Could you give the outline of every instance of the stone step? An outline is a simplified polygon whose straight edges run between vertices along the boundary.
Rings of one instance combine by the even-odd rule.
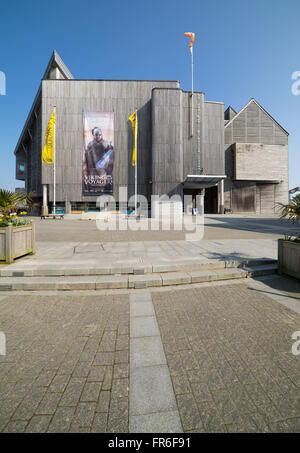
[[[259,265],[251,267],[246,267],[245,269],[248,273],[249,277],[254,277],[259,276],[270,275],[276,273],[277,273],[278,268],[277,264],[272,264],[268,265]]]
[[[230,260],[218,260],[178,260],[174,263],[150,264],[142,264],[130,265],[126,264],[106,265],[91,267],[85,263],[80,263],[76,265],[67,266],[66,264],[44,265],[34,266],[34,262],[31,267],[29,264],[27,266],[16,264],[0,269],[0,277],[11,277],[15,278],[22,277],[46,277],[79,276],[124,275],[136,275],[155,274],[175,272],[180,272],[214,270],[228,268],[242,268],[267,265],[276,264],[276,261],[271,259],[260,259]]]
[[[173,272],[157,273],[145,275],[121,275],[91,276],[27,277],[0,277],[0,291],[41,291],[58,290],[65,291],[88,290],[121,289],[140,289],[152,287],[169,286],[206,282],[247,278],[247,277],[271,274],[277,272],[277,266],[270,264],[262,266],[255,266],[251,268],[226,268],[214,270],[183,272]]]

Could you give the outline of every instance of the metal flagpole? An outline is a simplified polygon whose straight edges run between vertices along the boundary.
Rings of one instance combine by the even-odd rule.
[[[194,68],[193,53],[193,47],[191,50],[192,67],[192,95],[194,91]]]
[[[137,149],[137,131],[138,125],[137,108],[136,110],[135,127],[135,138],[136,154],[135,171],[135,215],[137,215],[137,154],[138,156]]]
[[[193,48],[191,48],[191,60],[192,78],[192,87],[191,104],[191,136],[193,136],[193,101],[194,83],[194,70],[193,53]]]
[[[187,32],[183,35],[190,37],[190,43],[191,61],[192,82],[192,92],[190,98],[191,98],[190,107],[190,135],[192,138],[193,134],[193,104],[194,84],[194,70],[193,51],[193,46],[195,35],[196,34],[189,32]]]
[[[55,216],[56,212],[56,106],[54,106],[54,116],[55,120],[54,125],[54,138],[53,147],[54,151],[53,160],[53,213]]]

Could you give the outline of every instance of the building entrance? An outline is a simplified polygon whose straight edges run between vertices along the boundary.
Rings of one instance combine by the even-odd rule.
[[[189,200],[185,199],[184,200],[184,208],[185,212],[191,214],[194,208],[198,208],[198,213],[202,212],[201,211],[201,207],[199,205],[201,199],[198,195],[203,195],[203,189],[194,189],[190,188],[188,189],[184,189],[183,192],[183,196],[190,196]],[[197,199],[198,196],[198,201]]]
[[[214,214],[218,213],[218,188],[217,186],[213,186],[205,189],[204,204],[204,212],[210,214]]]

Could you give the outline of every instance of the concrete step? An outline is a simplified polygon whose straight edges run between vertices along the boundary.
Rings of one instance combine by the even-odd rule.
[[[18,263],[8,266],[0,270],[0,277],[11,277],[15,278],[22,277],[50,277],[73,276],[77,276],[126,275],[136,275],[157,274],[175,272],[203,271],[212,270],[238,268],[244,268],[276,264],[276,261],[271,259],[259,259],[231,260],[205,260],[176,260],[175,262],[154,264],[140,264],[130,265],[125,263],[123,264],[92,265],[85,263],[79,263],[67,265],[62,263],[35,266],[34,262],[23,265]]]
[[[271,274],[277,272],[277,266],[268,263],[267,265],[250,267],[244,269],[240,268],[226,268],[214,270],[212,269],[203,271],[155,273],[146,275],[118,275],[96,276],[63,276],[55,277],[51,276],[37,277],[0,277],[0,291],[44,291],[54,290],[65,291],[88,290],[121,289],[140,289],[152,287],[169,286],[206,282],[247,278],[247,277]]]
[[[270,264],[268,265],[258,265],[251,267],[246,267],[245,270],[246,271],[248,272],[249,277],[255,277],[259,276],[270,275],[278,272],[278,268],[277,264]]]

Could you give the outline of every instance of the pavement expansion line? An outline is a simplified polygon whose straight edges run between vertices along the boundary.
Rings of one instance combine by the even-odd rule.
[[[183,431],[177,406],[170,375],[160,334],[150,291],[130,295],[130,386],[129,409],[129,431],[132,433],[178,433]]]

